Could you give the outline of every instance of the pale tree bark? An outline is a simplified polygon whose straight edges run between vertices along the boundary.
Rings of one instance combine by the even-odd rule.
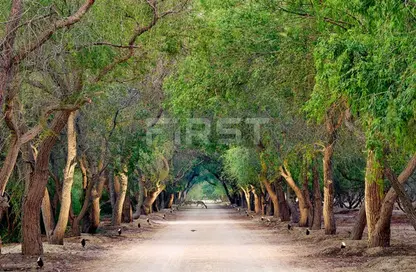
[[[305,200],[304,195],[301,189],[298,187],[293,179],[291,174],[285,162],[285,165],[279,167],[282,176],[283,176],[290,188],[294,191],[297,198],[298,198],[299,204],[300,217],[299,224],[300,227],[306,227],[308,222],[309,208]]]
[[[280,217],[280,210],[278,198],[274,190],[273,189],[271,184],[267,178],[267,166],[265,161],[260,156],[261,164],[261,168],[260,179],[264,186],[267,192],[268,193],[273,204],[273,208],[274,212],[273,216],[276,217]]]
[[[310,200],[309,187],[309,182],[308,169],[309,167],[307,162],[305,160],[305,163],[303,171],[303,177],[302,190],[305,200],[305,204],[308,208],[309,213],[308,214],[308,226],[312,227],[313,213],[312,204]]]
[[[49,193],[47,188],[45,188],[44,197],[43,197],[41,209],[43,221],[48,241],[49,240],[53,232],[55,226],[54,217],[53,213],[52,212],[50,198]]]
[[[64,179],[61,191],[61,195],[60,200],[61,200],[61,204],[58,221],[52,235],[49,240],[49,243],[54,244],[58,244],[63,245],[63,241],[68,222],[68,220],[71,204],[71,195],[72,187],[74,179],[74,175],[76,163],[76,151],[77,147],[76,145],[77,141],[76,139],[75,122],[76,112],[72,112],[69,116],[67,124],[67,158],[66,165],[64,171]]]
[[[174,201],[174,194],[172,193],[171,192],[167,206],[167,208],[171,209]]]
[[[254,199],[254,210],[256,214],[260,214],[262,211],[261,203],[260,198],[256,192],[256,190],[252,185],[251,188],[251,192],[253,193]]]
[[[152,206],[154,202],[157,198],[160,193],[164,190],[165,186],[161,185],[157,185],[153,190],[149,191],[148,192],[147,196],[143,202],[142,206],[141,210],[142,208],[143,213],[147,215],[151,213],[152,213]]]
[[[117,226],[121,225],[122,217],[123,205],[125,200],[128,184],[128,178],[126,173],[128,168],[124,167],[122,172],[118,174],[119,178],[119,182],[120,186],[119,193],[118,192],[113,212],[112,223],[113,226]]]
[[[244,195],[245,201],[247,206],[247,210],[250,211],[251,211],[251,209],[250,194],[251,190],[247,188],[248,189],[241,187],[240,187]]]

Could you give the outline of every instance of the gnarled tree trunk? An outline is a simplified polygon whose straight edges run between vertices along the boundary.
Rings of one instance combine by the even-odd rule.
[[[148,194],[144,201],[142,205],[142,209],[143,213],[147,215],[151,213],[152,213],[152,206],[154,202],[157,198],[160,193],[164,190],[164,186],[158,185],[156,188],[148,192]]]
[[[39,255],[43,254],[43,247],[41,237],[40,224],[40,213],[42,201],[49,175],[49,159],[50,153],[57,140],[57,137],[65,126],[67,122],[70,112],[68,111],[62,111],[56,115],[51,125],[51,129],[52,133],[44,138],[44,139],[40,144],[38,150],[39,150],[34,167],[34,170],[30,177],[30,182],[27,187],[23,202],[22,231],[22,253],[25,255]]]

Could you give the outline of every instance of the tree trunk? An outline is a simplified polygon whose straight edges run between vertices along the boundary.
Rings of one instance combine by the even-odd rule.
[[[249,189],[245,190],[247,189],[241,188],[244,194],[245,202],[246,200],[247,210],[250,211],[251,211],[250,193]]]
[[[170,196],[167,206],[168,209],[171,209],[174,201],[174,194],[172,193],[171,192]]]
[[[133,215],[133,219],[136,219],[140,217],[142,205],[144,200],[145,194],[145,178],[143,175],[139,180],[139,193],[137,202],[138,202],[136,207],[136,211]]]
[[[260,214],[262,211],[261,202],[259,196],[257,194],[255,189],[253,187],[252,191],[254,198],[254,210],[256,214]]]
[[[49,240],[53,232],[54,228],[54,217],[52,212],[50,198],[49,193],[47,188],[45,188],[44,197],[43,197],[41,209],[43,221],[48,241]]]
[[[279,210],[280,218],[282,222],[290,221],[290,209],[285,196],[282,185],[284,177],[283,179],[282,175],[277,181],[275,184],[276,193],[279,204]]]
[[[376,232],[375,229],[376,224],[380,217],[380,211],[382,198],[382,194],[383,190],[381,184],[383,178],[381,165],[376,159],[375,153],[371,150],[368,151],[365,179],[365,204],[366,216],[368,231],[368,246],[371,247],[388,246],[390,241],[390,224],[383,229],[379,232]]]
[[[321,228],[322,208],[322,201],[320,188],[318,172],[316,168],[316,164],[314,163],[312,168],[313,174],[313,191],[314,203],[313,208],[314,206],[313,213],[313,218],[312,227],[310,227],[314,230],[320,230]]]
[[[412,202],[406,192],[403,186],[398,180],[398,179],[389,166],[386,165],[384,172],[386,176],[389,180],[396,194],[399,198],[403,206],[403,208],[411,224],[414,228],[416,231],[416,211],[412,204]]]
[[[310,200],[309,186],[308,167],[309,167],[307,162],[306,161],[304,166],[303,173],[303,178],[302,189],[303,195],[305,199],[305,204],[308,208],[308,226],[311,227],[312,225],[313,215],[312,204]]]
[[[376,238],[370,243],[371,245],[376,244],[381,244],[381,246],[386,246],[386,247],[390,245],[390,230],[391,218],[394,206],[397,199],[397,195],[394,189],[390,188],[383,201],[379,219],[375,226],[375,236],[379,235],[382,238]],[[405,169],[401,173],[398,178],[398,181],[402,184],[407,181],[410,176],[412,175],[416,168],[416,155],[414,155],[407,165]],[[367,218],[368,221],[368,215]]]
[[[352,231],[351,238],[353,240],[361,240],[363,235],[363,233],[367,223],[366,216],[365,203],[363,203],[360,208],[359,212],[358,217],[355,223]]]
[[[273,212],[274,210],[273,216],[276,217],[280,217],[280,212],[279,201],[277,196],[271,185],[268,181],[264,179],[263,182],[267,192],[268,193],[273,205]]]
[[[323,162],[324,182],[324,205],[323,212],[324,222],[325,234],[332,235],[336,234],[336,224],[333,210],[334,200],[334,193],[333,174],[332,165],[333,147],[334,141],[325,147],[324,154]]]
[[[127,193],[124,200],[122,216],[122,222],[125,223],[129,223],[133,222],[133,215],[132,206],[130,200],[130,198]]]
[[[128,169],[124,168],[122,173],[119,174],[120,188],[115,205],[113,213],[112,224],[113,226],[117,226],[121,225],[122,217],[123,206],[127,190],[128,182],[128,178],[125,171]]]
[[[62,195],[60,199],[61,203],[59,218],[56,226],[50,239],[48,239],[50,244],[58,244],[63,245],[63,241],[65,232],[68,224],[68,220],[71,204],[71,195],[72,187],[74,179],[74,174],[76,163],[76,142],[75,120],[76,112],[72,112],[69,116],[68,120],[67,129],[67,160],[66,165],[64,171],[64,179],[61,193]]]
[[[156,189],[153,190],[149,192],[143,203],[142,208],[143,212],[147,215],[151,213],[152,211],[152,206],[154,202],[157,198],[159,194],[164,190],[163,186],[157,186]]]
[[[294,191],[299,202],[299,209],[300,215],[299,226],[302,227],[307,227],[309,211],[309,207],[307,205],[302,191],[296,184],[292,177],[290,172],[286,166],[285,167],[281,166],[280,169],[282,175],[285,179],[287,183],[290,187]]]
[[[57,140],[57,137],[65,126],[67,122],[70,112],[68,111],[62,111],[56,115],[51,125],[51,133],[43,139],[39,146],[33,173],[31,175],[28,189],[23,200],[22,231],[22,253],[25,255],[39,255],[43,254],[43,247],[41,239],[40,222],[40,213],[42,201],[49,175],[49,159],[50,153]]]

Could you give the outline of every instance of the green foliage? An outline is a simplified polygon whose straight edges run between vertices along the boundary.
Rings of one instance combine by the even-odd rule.
[[[239,186],[246,188],[250,185],[256,185],[258,180],[258,176],[260,169],[260,164],[257,156],[254,150],[242,147],[234,147],[227,150],[223,157],[224,161],[224,169],[226,174],[231,178],[236,180]]]

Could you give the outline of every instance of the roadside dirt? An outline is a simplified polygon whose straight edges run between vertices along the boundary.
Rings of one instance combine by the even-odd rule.
[[[122,235],[118,237],[117,228],[109,226],[109,221],[104,221],[99,234],[66,239],[64,247],[45,244],[45,253],[43,257],[45,264],[43,271],[215,271],[349,271],[400,271],[411,272],[416,271],[416,233],[407,223],[403,214],[396,210],[392,230],[392,247],[388,249],[367,249],[365,238],[361,241],[350,241],[348,237],[357,212],[337,215],[338,234],[334,236],[325,236],[323,230],[311,231],[310,235],[305,235],[305,229],[294,226],[293,230],[289,231],[286,223],[279,222],[270,217],[265,217],[262,221],[260,216],[247,216],[243,211],[216,205],[208,205],[208,209],[204,209],[192,207],[171,213],[167,211],[151,215],[151,226],[146,222],[146,218],[142,218],[131,224],[123,224]],[[9,270],[36,270],[36,257],[25,257],[20,254],[20,244],[4,246],[0,258],[0,271]],[[82,237],[88,240],[84,250],[80,243]],[[344,249],[340,247],[342,240],[348,245]],[[161,217],[166,213],[166,221]],[[140,222],[141,228],[137,227]]]

